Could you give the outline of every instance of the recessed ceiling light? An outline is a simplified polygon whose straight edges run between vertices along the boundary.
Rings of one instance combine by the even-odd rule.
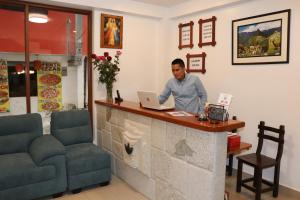
[[[49,19],[48,18],[48,10],[41,8],[37,8],[33,7],[35,8],[30,8],[29,13],[29,21],[35,23],[47,23]]]

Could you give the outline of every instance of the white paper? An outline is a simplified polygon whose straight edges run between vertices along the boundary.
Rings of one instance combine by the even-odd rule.
[[[217,104],[220,105],[224,106],[224,110],[225,108],[227,112],[228,111],[231,101],[231,100],[233,96],[231,94],[221,93],[220,93]]]
[[[175,111],[171,112],[166,112],[172,116],[178,117],[181,116],[193,116],[193,115],[188,113],[184,111]]]

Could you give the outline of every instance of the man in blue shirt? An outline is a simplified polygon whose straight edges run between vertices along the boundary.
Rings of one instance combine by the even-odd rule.
[[[175,107],[176,109],[185,111],[201,115],[205,114],[204,113],[204,108],[207,101],[207,94],[205,89],[200,79],[196,76],[185,73],[185,65],[182,59],[176,58],[178,59],[173,60],[172,65],[172,72],[175,78],[171,78],[167,83],[164,90],[158,98],[161,105],[168,99],[171,94],[171,92],[174,97],[175,101]]]

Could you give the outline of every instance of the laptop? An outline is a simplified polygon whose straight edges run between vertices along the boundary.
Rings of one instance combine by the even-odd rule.
[[[172,107],[171,107],[159,104],[159,101],[157,96],[155,92],[142,91],[138,91],[137,93],[141,104],[144,108],[146,108],[158,110],[169,110],[174,108]]]

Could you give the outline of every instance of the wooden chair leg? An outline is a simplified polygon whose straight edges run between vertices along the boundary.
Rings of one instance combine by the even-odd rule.
[[[273,197],[277,197],[278,195],[279,187],[279,183],[280,169],[280,165],[276,165],[278,166],[275,166],[274,175],[273,190]]]
[[[258,177],[256,177],[258,173],[257,172],[257,168],[254,168],[254,175],[253,179],[254,177],[253,182],[253,187],[256,188],[257,186],[256,187],[257,183],[256,185],[257,178]]]
[[[233,156],[231,153],[229,156],[228,171],[228,176],[232,176],[233,166]]]
[[[262,182],[262,170],[258,168],[254,170],[256,171],[255,179],[256,189],[255,200],[261,200],[261,196]]]
[[[243,162],[240,160],[238,160],[238,164],[237,179],[236,188],[236,192],[241,192],[242,176]]]

